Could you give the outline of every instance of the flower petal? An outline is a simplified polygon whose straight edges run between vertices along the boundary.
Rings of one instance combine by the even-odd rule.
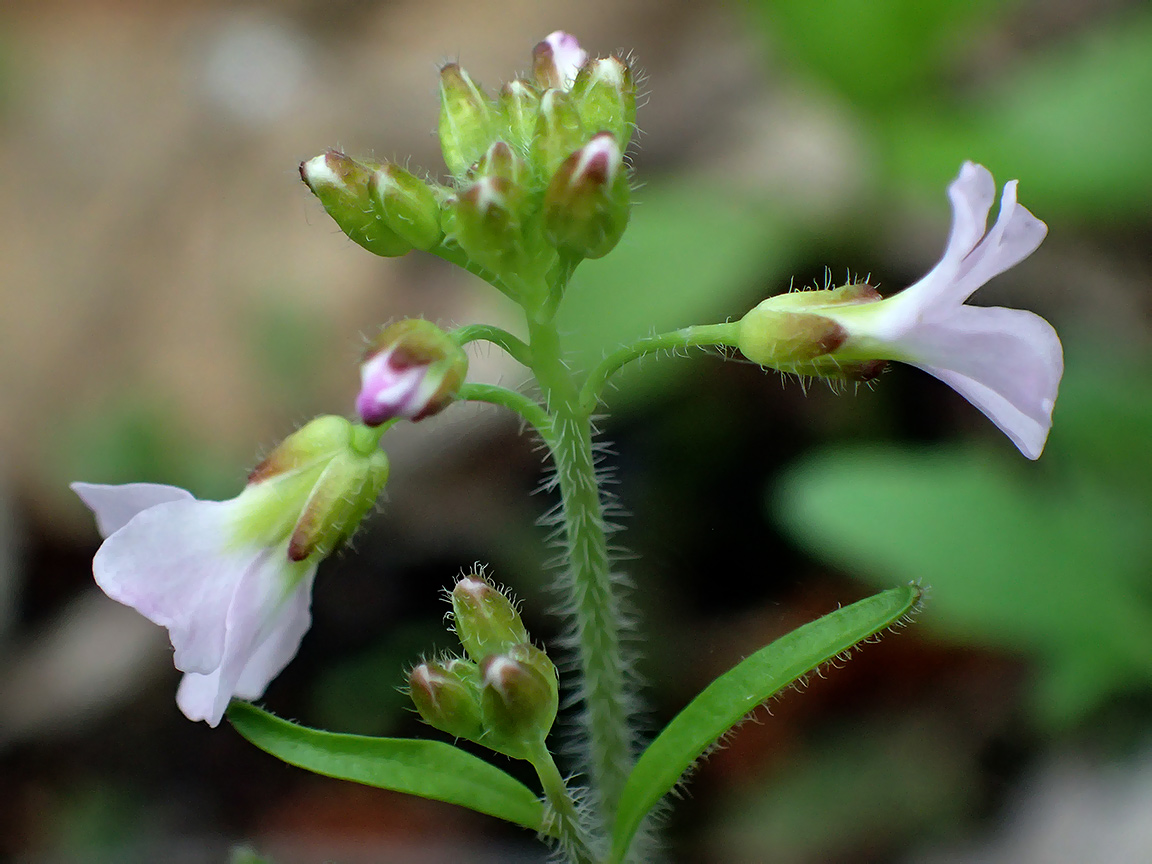
[[[918,325],[898,342],[899,359],[924,370],[948,384],[984,413],[1029,459],[1038,459],[1050,430],[1054,405],[1063,369],[1062,349],[1056,333],[1049,323],[1031,312],[997,307],[954,307],[947,319]]]
[[[175,651],[174,664],[183,671],[207,673],[219,667],[224,650],[226,618],[240,579],[263,550],[259,547],[226,548],[235,523],[234,500],[224,502],[189,500],[168,501],[143,511],[106,539],[93,560],[94,580],[109,597],[134,608],[151,621],[167,628]]]
[[[101,535],[106,538],[122,528],[139,513],[159,504],[180,500],[192,500],[192,493],[180,488],[161,484],[139,483],[111,485],[74,482],[69,486],[93,512]]]
[[[991,279],[1022,261],[1037,249],[1047,234],[1047,226],[1016,201],[1017,180],[1006,182],[1003,192],[997,221],[991,231],[962,262],[949,293],[959,302],[968,298],[972,293]]]
[[[231,603],[227,611],[225,643],[219,667],[205,674],[186,672],[177,693],[177,704],[190,720],[203,720],[213,727],[219,723],[232,696],[240,690],[240,683],[252,661],[257,658],[265,664],[255,669],[246,684],[254,685],[263,674],[271,672],[259,688],[259,694],[291,658],[304,631],[300,629],[289,655],[282,652],[298,631],[301,587],[305,591],[303,603],[306,611],[316,564],[304,565],[304,573],[293,591],[285,593],[297,576],[281,548],[264,550],[239,580]],[[261,652],[263,645],[274,636],[282,636],[268,653]],[[248,686],[246,694],[255,691],[255,686]],[[271,671],[276,661],[281,665]]]
[[[576,37],[563,31],[558,30],[548,35],[544,41],[551,47],[553,60],[559,76],[561,89],[566,89],[570,88],[579,70],[587,61],[588,57],[587,52],[581,48]]]
[[[315,566],[277,612],[272,629],[251,655],[234,688],[234,697],[250,700],[260,698],[272,680],[284,669],[297,653],[301,642],[311,625],[311,597],[315,571]]]
[[[929,305],[944,297],[951,297],[953,293],[951,289],[963,261],[976,247],[985,233],[988,213],[995,198],[996,187],[992,175],[985,167],[968,161],[964,163],[958,176],[949,187],[948,192],[952,207],[952,225],[947,245],[939,262],[920,280],[896,296],[915,297],[918,305]],[[963,297],[956,302],[963,302]]]

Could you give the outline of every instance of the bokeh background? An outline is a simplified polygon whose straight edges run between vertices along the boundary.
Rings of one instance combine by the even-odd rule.
[[[668,824],[670,862],[1044,864],[1152,861],[1152,252],[1152,8],[1137,0],[838,0],[510,2],[311,0],[259,3],[46,0],[0,6],[0,702],[0,859],[22,862],[225,862],[241,843],[280,863],[541,861],[533,839],[473,813],[303,774],[256,751],[231,730],[186,722],[172,701],[177,680],[163,632],[95,591],[88,571],[97,533],[67,481],[171,481],[206,497],[232,496],[259,454],[313,414],[350,410],[362,337],[393,316],[519,325],[495,291],[429,257],[378,260],[342,237],[296,177],[297,163],[334,145],[442,173],[435,137],[437,62],[456,58],[490,89],[527,67],[532,44],[560,26],[597,54],[631,50],[645,77],[633,224],[616,253],[581,267],[564,312],[575,364],[651,330],[724,319],[789,286],[867,273],[887,292],[911,283],[935,263],[949,228],[945,188],[965,158],[984,163],[1051,227],[1041,251],[976,295],[978,303],[1029,307],[1050,318],[1064,338],[1068,368],[1047,453],[1029,464],[976,411],[938,382],[905,367],[844,396],[707,356],[651,362],[621,379],[605,422],[627,520],[653,731],[715,675],[785,630],[877,589],[915,579],[931,588],[920,621],[776,702],[702,766]],[[533,633],[555,634],[542,528],[541,453],[498,411],[460,408],[385,439],[395,469],[385,505],[349,551],[321,568],[313,629],[264,704],[303,723],[372,734],[424,734],[397,691],[405,666],[432,647],[449,647],[439,590],[476,560],[522,595]],[[474,355],[474,377],[519,386],[523,376],[495,349]]]

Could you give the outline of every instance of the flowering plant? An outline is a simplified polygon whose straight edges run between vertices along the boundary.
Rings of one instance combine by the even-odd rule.
[[[801,677],[914,613],[922,596],[917,586],[897,587],[812,621],[755,653],[712,682],[649,743],[636,733],[635,674],[623,641],[626,583],[613,568],[591,419],[613,374],[637,358],[694,346],[736,349],[758,364],[796,374],[867,381],[890,359],[910,363],[947,382],[981,410],[1031,459],[1043,450],[1062,369],[1061,345],[1049,324],[1028,312],[963,305],[976,288],[1036,250],[1047,228],[1016,202],[1015,180],[1005,186],[998,220],[984,232],[996,186],[987,170],[967,162],[950,188],[954,222],[944,256],[922,281],[886,300],[864,282],[768,298],[737,321],[689,326],[625,344],[586,373],[569,367],[555,317],[579,263],[611,253],[628,226],[632,189],[626,153],[635,129],[636,77],[625,58],[590,58],[573,37],[557,31],[535,47],[531,75],[511,81],[493,98],[455,63],[441,69],[439,137],[450,176],[446,184],[332,150],[301,164],[301,177],[349,239],[380,256],[428,251],[477,275],[523,308],[524,338],[497,327],[472,324],[447,333],[425,320],[398,321],[381,331],[364,358],[355,420],[322,416],[292,435],[253,471],[243,492],[228,502],[199,501],[183,490],[143,483],[117,487],[74,484],[106,538],[92,565],[100,588],[170,631],[175,665],[185,673],[176,701],[188,717],[215,725],[224,717],[256,746],[308,770],[466,806],[532,829],[569,862],[651,861],[658,828],[651,815],[698,758],[759,705]],[[449,597],[461,652],[423,660],[408,675],[409,695],[422,718],[438,731],[530,764],[539,778],[539,793],[492,764],[444,740],[355,737],[311,729],[282,720],[250,704],[291,659],[309,625],[309,595],[319,562],[350,538],[383,489],[389,466],[379,441],[396,422],[419,420],[464,400],[491,403],[516,412],[544,443],[554,464],[565,564],[559,587],[566,597],[567,639],[547,649],[531,638],[513,601],[478,568],[459,579]],[[535,393],[467,381],[466,344],[493,342],[532,373]],[[576,728],[579,753],[562,774],[550,741],[557,717]],[[576,711],[560,711],[562,690]]]

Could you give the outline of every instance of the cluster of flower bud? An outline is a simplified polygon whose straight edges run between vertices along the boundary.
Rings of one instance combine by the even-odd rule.
[[[496,276],[508,287],[541,282],[558,262],[602,257],[617,244],[627,224],[630,210],[630,182],[623,156],[635,129],[636,88],[631,66],[619,57],[589,58],[573,37],[557,31],[535,47],[531,75],[509,81],[493,99],[455,62],[441,68],[439,138],[451,181],[449,186],[423,181],[395,165],[360,162],[334,150],[301,164],[301,176],[349,238],[379,255],[394,256],[416,249],[453,256],[461,251],[472,264]]]
[[[555,667],[542,649],[532,644],[513,602],[478,571],[461,577],[451,593],[455,629],[467,656],[448,657],[419,664],[409,674],[410,696],[425,722],[455,737],[464,738],[514,758],[532,759],[541,753],[558,711],[558,681]]]

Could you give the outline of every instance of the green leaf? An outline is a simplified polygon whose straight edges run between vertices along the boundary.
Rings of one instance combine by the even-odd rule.
[[[447,743],[422,739],[378,738],[326,732],[302,727],[272,715],[246,702],[232,701],[227,715],[234,728],[253,744],[281,760],[314,773],[464,806],[542,833],[544,808],[540,800],[528,787],[496,767]]]
[[[845,448],[821,453],[794,466],[784,477],[774,501],[775,516],[811,552],[876,585],[916,576],[930,586],[933,603],[929,621],[937,630],[965,642],[995,646],[1040,657],[1045,667],[1035,705],[1039,717],[1052,725],[1070,723],[1112,692],[1148,684],[1152,667],[1152,610],[1147,600],[1147,566],[1152,554],[1152,512],[1146,502],[1083,473],[1085,463],[1069,452],[1069,470],[1046,473],[1038,466],[993,458],[985,452],[953,448],[913,454],[896,448]],[[1061,412],[1072,410],[1075,392],[1063,392]],[[1050,456],[1062,450],[1058,421]]]
[[[642,755],[626,782],[614,828],[612,862],[622,862],[641,822],[662,797],[670,791],[698,757],[763,702],[814,669],[880,631],[893,625],[915,610],[922,594],[918,587],[908,586],[892,589],[845,607],[803,626],[771,643],[716,679],[668,724]]]

